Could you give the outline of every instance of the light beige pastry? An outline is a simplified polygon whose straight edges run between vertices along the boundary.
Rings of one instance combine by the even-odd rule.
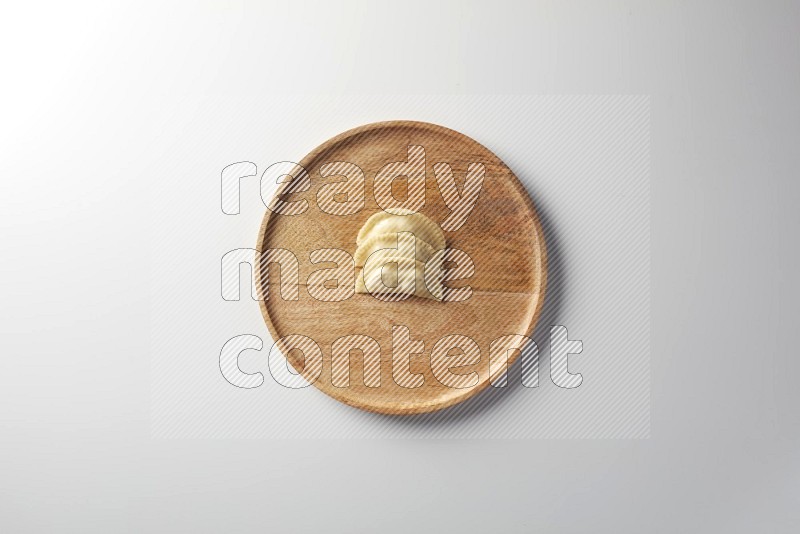
[[[398,233],[385,233],[371,236],[359,245],[354,255],[355,267],[363,267],[370,255],[379,250],[386,249],[394,249],[398,247]],[[435,252],[434,248],[425,241],[418,238],[415,241],[415,260],[425,263]]]
[[[429,265],[427,281],[425,275],[426,264],[437,251],[445,248],[445,239],[440,227],[423,214],[410,212],[402,215],[379,212],[369,218],[359,232],[356,241],[358,245],[354,255],[355,266],[362,269],[357,278],[356,293],[369,293],[384,300],[403,300],[411,295],[436,300],[442,300],[443,290],[441,279],[441,268],[434,269]]]
[[[356,292],[377,295],[383,300],[389,301],[396,300],[404,300],[409,295],[441,301],[443,297],[443,288],[441,282],[428,280],[428,285],[425,281],[425,263],[405,258],[387,258],[381,265],[366,272],[362,270],[361,274],[356,277]],[[403,287],[398,283],[399,273],[405,268],[413,273],[413,287]]]
[[[445,247],[445,240],[441,228],[433,221],[421,213],[409,212],[404,215],[396,215],[382,211],[371,216],[365,223],[359,232],[356,242],[359,246],[370,237],[382,234],[396,234],[400,232],[411,232],[419,239],[431,245],[436,251]]]

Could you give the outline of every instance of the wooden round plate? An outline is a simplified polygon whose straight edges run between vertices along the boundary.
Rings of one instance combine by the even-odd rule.
[[[542,228],[529,195],[508,167],[494,154],[473,139],[447,128],[423,122],[393,121],[365,125],[343,133],[322,144],[299,162],[309,175],[312,186],[306,191],[283,196],[288,200],[308,200],[308,210],[296,216],[278,215],[267,209],[256,244],[259,251],[282,248],[291,251],[299,259],[299,300],[283,300],[276,284],[265,284],[256,276],[262,314],[274,340],[296,333],[313,339],[322,350],[322,372],[313,383],[321,392],[356,408],[387,414],[414,414],[438,410],[466,400],[486,388],[495,377],[490,377],[489,348],[492,341],[507,334],[531,335],[543,303],[546,280],[546,253]],[[425,148],[426,202],[420,211],[440,225],[451,211],[442,198],[433,167],[438,162],[450,163],[459,189],[463,186],[469,164],[477,162],[486,165],[482,191],[468,219],[459,230],[445,233],[447,247],[460,249],[471,256],[476,270],[471,278],[446,284],[455,287],[472,286],[472,296],[463,302],[439,302],[416,297],[388,303],[367,294],[356,294],[341,302],[324,302],[311,297],[305,284],[312,272],[335,264],[313,264],[308,257],[312,250],[334,248],[355,253],[357,233],[368,217],[381,210],[373,195],[373,181],[377,172],[387,163],[407,161],[409,144]],[[349,216],[327,214],[317,206],[317,192],[324,184],[343,180],[341,176],[321,177],[319,168],[327,162],[351,162],[362,169],[365,179],[365,208]],[[438,381],[431,370],[430,351],[441,338],[454,334],[471,337],[481,350],[479,363],[451,369],[454,374],[478,373],[477,385],[465,388],[449,388]],[[332,378],[332,343],[339,338],[353,334],[368,335],[380,343],[380,387],[367,387],[364,382],[362,352],[355,350],[350,353],[350,378],[348,387],[336,387]],[[392,377],[392,326],[407,326],[413,340],[424,341],[424,352],[410,356],[410,371],[424,375],[424,385],[414,388],[402,387]],[[303,352],[291,349],[285,357],[297,371],[307,377]],[[516,350],[509,356],[509,366],[520,352]],[[403,191],[392,191],[402,199]],[[263,272],[258,264],[255,272]]]

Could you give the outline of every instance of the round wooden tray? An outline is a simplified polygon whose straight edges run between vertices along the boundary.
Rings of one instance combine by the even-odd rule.
[[[320,346],[323,356],[322,373],[313,385],[331,397],[354,407],[385,414],[414,414],[438,410],[470,398],[490,385],[489,348],[491,341],[508,334],[531,335],[543,303],[546,280],[546,253],[542,228],[529,195],[511,171],[497,156],[474,140],[455,131],[428,123],[408,121],[392,121],[365,125],[343,133],[322,144],[299,162],[312,178],[310,190],[290,195],[291,200],[307,199],[309,207],[301,216],[279,215],[267,210],[259,233],[257,250],[281,248],[292,251],[299,260],[300,295],[298,301],[280,299],[277,284],[271,284],[266,296],[260,278],[256,276],[262,314],[274,340],[294,333],[310,337]],[[438,162],[449,162],[460,190],[470,163],[484,163],[486,171],[483,188],[471,214],[459,230],[445,233],[447,246],[465,251],[474,260],[475,272],[471,279],[448,283],[455,287],[472,286],[472,297],[462,302],[440,302],[414,297],[398,302],[384,302],[370,295],[356,294],[342,302],[323,302],[310,297],[305,285],[311,272],[336,265],[310,263],[309,252],[324,248],[339,248],[354,254],[356,235],[368,217],[380,210],[373,196],[373,179],[385,164],[407,160],[409,145],[421,145],[425,148],[426,202],[421,212],[440,225],[450,213],[439,190],[433,167]],[[348,216],[332,215],[321,211],[316,202],[318,189],[324,184],[339,181],[341,177],[322,178],[318,169],[324,164],[335,161],[356,163],[364,172],[366,201],[363,211]],[[430,369],[430,351],[439,339],[452,333],[471,337],[481,349],[480,363],[453,369],[454,374],[478,373],[479,381],[474,387],[455,389],[441,385]],[[359,350],[351,353],[349,387],[336,387],[332,382],[331,347],[335,339],[352,334],[370,335],[381,347],[380,387],[366,387],[363,376],[363,355]],[[392,326],[408,326],[412,339],[424,341],[424,353],[411,355],[410,370],[424,375],[424,386],[412,389],[398,385],[392,377]],[[301,351],[292,350],[285,357],[298,372],[304,375],[305,360]],[[520,352],[515,351],[509,359],[509,366]]]

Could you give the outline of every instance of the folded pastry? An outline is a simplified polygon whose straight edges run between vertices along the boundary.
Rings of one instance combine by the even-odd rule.
[[[434,222],[423,214],[409,211],[407,214],[397,215],[381,211],[371,216],[360,230],[356,242],[359,246],[370,237],[382,234],[396,234],[400,232],[411,232],[419,239],[431,245],[436,251],[445,248],[445,239],[440,227]]]
[[[385,233],[370,237],[359,245],[354,255],[355,267],[363,267],[370,255],[380,250],[387,249],[398,249],[398,233]],[[427,242],[416,237],[414,245],[415,249],[414,258],[418,261],[425,263],[435,252],[434,248]]]
[[[404,300],[412,295],[442,301],[443,289],[441,278],[441,261],[437,259],[437,265],[426,265],[437,252],[445,247],[444,236],[439,226],[421,213],[410,212],[401,215],[379,212],[368,219],[357,236],[357,247],[354,257],[356,267],[361,269],[356,285],[356,293],[369,293],[383,300]]]
[[[435,280],[428,279],[427,284],[425,278],[425,263],[405,258],[387,258],[382,261],[380,266],[366,271],[362,270],[361,274],[356,277],[356,293],[369,293],[385,301],[403,300],[413,295],[419,297],[442,301],[443,295],[443,288],[440,278]]]

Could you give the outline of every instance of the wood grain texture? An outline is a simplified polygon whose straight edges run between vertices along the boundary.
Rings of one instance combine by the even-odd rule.
[[[543,303],[546,280],[546,252],[542,228],[529,195],[511,171],[492,152],[465,135],[437,125],[408,121],[395,121],[364,125],[339,135],[321,145],[299,162],[310,173],[312,189],[291,195],[291,200],[308,199],[309,209],[301,215],[287,216],[266,212],[258,238],[257,249],[283,248],[292,251],[300,262],[300,298],[296,301],[283,301],[273,283],[265,296],[265,287],[257,277],[261,309],[269,331],[275,340],[290,334],[301,334],[313,338],[323,351],[323,372],[313,385],[335,399],[360,409],[389,414],[413,414],[437,410],[467,399],[489,386],[489,343],[505,334],[531,335]],[[304,285],[310,273],[333,264],[311,264],[308,253],[320,248],[337,248],[355,253],[357,233],[368,217],[380,210],[372,194],[374,176],[386,163],[406,160],[408,145],[422,145],[426,152],[426,201],[422,212],[440,225],[450,212],[441,197],[433,170],[434,163],[449,162],[460,189],[470,162],[484,163],[486,174],[481,195],[465,224],[456,232],[445,232],[447,246],[468,252],[476,267],[472,279],[452,283],[453,287],[472,286],[473,296],[464,302],[438,302],[415,297],[399,302],[384,302],[369,295],[357,294],[342,302],[321,302],[311,297]],[[365,172],[366,202],[364,210],[349,216],[330,215],[320,210],[315,202],[318,188],[339,179],[320,177],[319,166],[332,161],[354,162]],[[478,371],[478,385],[461,389],[445,388],[434,376],[430,367],[430,351],[439,339],[452,333],[471,337],[481,349],[481,362],[453,370],[459,374]],[[350,386],[341,388],[331,384],[331,345],[339,337],[356,334],[369,335],[381,344],[381,387],[371,388],[363,385],[363,357],[359,351],[352,351]],[[408,326],[413,340],[424,340],[425,353],[411,356],[411,371],[424,373],[424,386],[412,389],[401,387],[392,379],[392,326]],[[304,372],[304,359],[298,350],[285,355],[297,372]]]

